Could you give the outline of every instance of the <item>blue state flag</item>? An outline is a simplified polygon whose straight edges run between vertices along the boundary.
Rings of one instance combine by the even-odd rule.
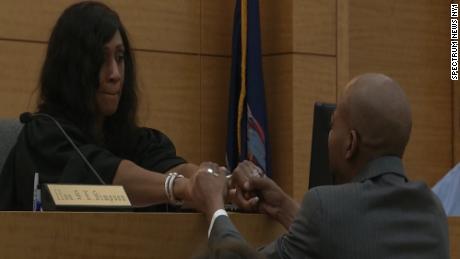
[[[259,13],[259,0],[237,0],[235,6],[232,51],[232,56],[231,77],[229,91],[229,99],[227,145],[227,164],[230,170],[233,170],[241,160],[249,160],[253,162],[257,165],[265,172],[267,176],[271,177],[270,154],[266,110],[262,65],[260,24]]]

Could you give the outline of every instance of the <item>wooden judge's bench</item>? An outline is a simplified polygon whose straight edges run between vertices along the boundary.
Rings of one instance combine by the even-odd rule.
[[[189,258],[195,253],[203,251],[206,247],[208,226],[204,215],[199,213],[135,213],[53,212],[0,212],[0,258],[144,258]],[[266,216],[260,214],[230,213],[230,217],[247,241],[256,246],[268,243],[284,232],[284,228]]]
[[[43,213],[25,212],[0,212],[0,258],[147,258],[190,258],[193,254],[202,251],[206,248],[208,226],[203,215],[198,213],[115,213],[47,212]],[[257,246],[268,243],[284,232],[283,227],[266,216],[259,214],[230,213],[230,217],[242,234],[253,246]],[[460,217],[450,217],[449,222],[449,230],[451,250],[451,258],[460,258]]]

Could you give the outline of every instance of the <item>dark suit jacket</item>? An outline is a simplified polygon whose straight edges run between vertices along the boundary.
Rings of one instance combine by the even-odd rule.
[[[399,258],[403,259],[416,258],[434,258],[438,259],[449,258],[449,247],[447,219],[439,201],[424,183],[408,181],[404,174],[402,162],[398,157],[382,157],[369,163],[366,168],[355,177],[351,183],[333,186],[320,186],[312,189],[305,194],[299,213],[287,233],[270,244],[259,250],[269,258],[351,258],[355,259],[364,258]],[[230,239],[244,240],[227,217],[221,216],[215,221],[209,240],[211,246]]]

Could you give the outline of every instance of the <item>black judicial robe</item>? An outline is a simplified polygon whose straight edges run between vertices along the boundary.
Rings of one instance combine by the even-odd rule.
[[[17,142],[9,154],[0,177],[0,210],[32,210],[33,196],[34,173],[39,172],[39,183],[67,183],[100,184],[96,176],[92,173],[55,124],[51,120],[44,118],[35,118],[24,126],[18,137]],[[124,154],[115,154],[103,146],[96,144],[74,125],[68,121],[62,119],[58,119],[64,129],[106,183],[111,184],[121,159],[127,159],[146,169],[159,172],[165,172],[171,168],[187,161],[177,156],[174,145],[167,136],[157,130],[146,128],[138,128],[134,137],[134,145],[122,152]]]

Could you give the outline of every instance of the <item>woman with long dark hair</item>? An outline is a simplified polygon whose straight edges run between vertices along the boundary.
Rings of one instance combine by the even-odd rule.
[[[191,200],[187,193],[188,183],[187,178],[194,174],[198,167],[177,156],[174,146],[167,136],[156,130],[138,127],[136,120],[137,104],[135,62],[126,31],[117,13],[105,5],[97,2],[81,2],[68,7],[58,20],[52,32],[40,78],[38,112],[50,115],[57,119],[95,169],[106,183],[123,185],[130,199],[135,206],[145,206],[179,200]],[[39,172],[39,183],[78,183],[97,184],[101,182],[88,168],[51,119],[41,116],[36,116],[24,126],[17,143],[9,155],[0,178],[0,210],[30,210],[32,206],[34,173]],[[165,180],[172,180],[171,188],[165,191]]]

